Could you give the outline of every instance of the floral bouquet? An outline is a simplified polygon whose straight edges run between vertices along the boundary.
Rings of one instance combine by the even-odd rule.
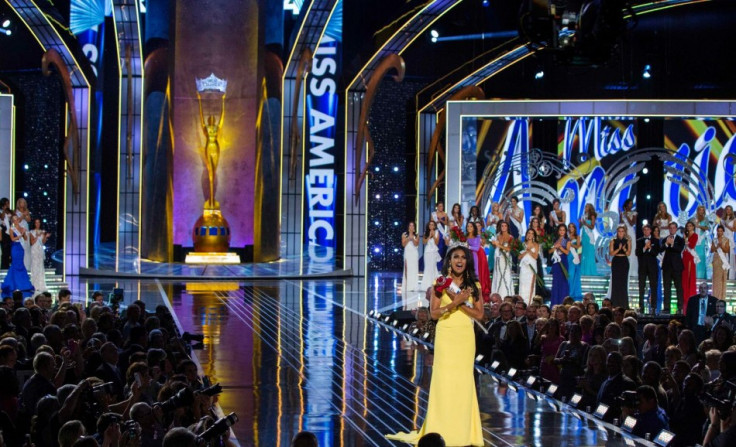
[[[455,245],[464,244],[467,242],[467,237],[458,226],[453,226],[450,230],[449,234],[451,242],[451,245]]]
[[[551,232],[538,239],[537,243],[538,242],[541,248],[545,253],[549,251],[554,245],[557,239],[556,235]]]
[[[525,245],[518,239],[512,238],[510,241],[510,254],[515,257],[518,257],[523,250],[525,250]]]

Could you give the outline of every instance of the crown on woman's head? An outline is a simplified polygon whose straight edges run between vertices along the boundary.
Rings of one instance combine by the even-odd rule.
[[[451,249],[460,246],[460,247],[469,248],[467,242],[463,242],[459,240],[451,240],[449,244],[448,245],[448,249]]]

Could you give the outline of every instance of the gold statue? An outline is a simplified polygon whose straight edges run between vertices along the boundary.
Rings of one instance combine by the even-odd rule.
[[[209,195],[209,199],[205,203],[204,210],[220,210],[219,202],[215,201],[215,190],[216,172],[219,160],[220,149],[218,141],[218,135],[224,123],[225,109],[225,91],[222,92],[222,100],[221,113],[219,122],[215,123],[215,117],[211,115],[207,117],[207,121],[205,123],[200,93],[198,90],[197,95],[199,106],[199,112],[202,129],[206,139],[204,150],[204,157],[208,175]]]

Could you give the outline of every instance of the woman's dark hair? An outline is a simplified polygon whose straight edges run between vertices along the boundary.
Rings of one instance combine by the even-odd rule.
[[[568,236],[568,230],[566,224],[562,223],[560,223],[556,228],[556,236],[559,236],[559,230],[560,228],[564,228],[565,230],[565,236],[563,237],[567,238]]]
[[[454,203],[451,209],[451,214],[454,214],[455,212],[455,207],[459,208],[458,209],[458,213],[462,213],[461,206],[459,203]]]
[[[479,207],[474,205],[470,208],[470,212],[469,213],[471,217],[480,217],[480,212]]]
[[[553,198],[552,205],[554,205],[556,203],[561,204],[561,203],[560,199],[556,198],[554,200]]]
[[[625,210],[628,204],[633,204],[633,200],[630,198],[629,198],[625,200],[623,204],[623,207]]]
[[[423,237],[427,239],[430,235],[430,224],[434,222],[435,221],[429,220],[425,226],[425,229]],[[436,224],[435,222],[435,226],[436,228]]]
[[[461,246],[457,246],[448,250],[444,260],[441,272],[443,276],[449,276],[451,271],[451,266],[452,254],[460,249],[464,252],[466,259],[466,267],[463,273],[463,280],[462,287],[464,288],[469,287],[473,290],[472,294],[476,302],[480,297],[480,293],[477,284],[477,279],[475,273],[474,262],[472,253],[468,248]]]
[[[478,232],[476,227],[472,222],[468,222],[466,226],[466,231],[469,225],[472,229],[472,236],[470,232],[467,233],[468,237],[477,237],[478,236]]]

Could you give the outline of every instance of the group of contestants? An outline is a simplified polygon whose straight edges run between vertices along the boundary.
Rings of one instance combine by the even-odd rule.
[[[15,211],[10,209],[8,198],[1,198],[0,203],[0,245],[2,252],[0,259],[0,268],[8,270],[1,284],[2,297],[11,297],[14,291],[18,290],[22,292],[25,298],[47,290],[45,279],[45,250],[44,246],[50,234],[42,229],[42,223],[40,219],[32,219],[25,198],[17,199]]]
[[[536,294],[547,298],[552,305],[559,304],[568,296],[577,300],[582,298],[581,277],[603,275],[597,270],[595,229],[597,214],[592,204],[586,204],[578,223],[570,222],[558,199],[554,200],[550,212],[545,215],[541,205],[535,205],[527,227],[523,209],[513,196],[503,212],[500,203],[492,203],[489,215],[483,218],[478,206],[471,207],[468,216],[462,215],[460,204],[454,204],[449,213],[445,212],[444,205],[439,202],[422,234],[418,234],[412,221],[402,236],[404,255],[402,290],[404,297],[413,290],[425,292],[437,278],[447,246],[456,243],[454,235],[461,233],[473,257],[474,272],[479,280],[481,294],[486,300],[494,292],[502,296],[519,295],[529,304]],[[733,236],[736,225],[736,217],[731,206],[725,208],[714,236],[710,237],[711,225],[704,206],[699,206],[695,216],[681,229],[668,212],[665,204],[660,202],[651,224],[642,226],[643,237],[637,238],[637,213],[633,208],[633,200],[627,199],[620,211],[620,222],[615,235],[608,244],[611,272],[609,295],[615,306],[629,307],[628,285],[630,276],[639,276],[639,308],[653,312],[663,307],[666,313],[670,310],[671,289],[674,284],[679,311],[686,308],[688,297],[696,294],[696,278],[706,278],[706,261],[712,256],[713,295],[720,299],[725,297],[726,279],[736,278],[731,267],[734,263]],[[421,284],[418,278],[419,243],[424,243],[424,270]],[[543,274],[545,264],[549,265],[553,279],[550,289],[545,286]],[[513,270],[518,273],[518,290],[514,290]],[[664,288],[663,302],[659,292],[663,284]],[[645,295],[648,280],[650,293]]]

